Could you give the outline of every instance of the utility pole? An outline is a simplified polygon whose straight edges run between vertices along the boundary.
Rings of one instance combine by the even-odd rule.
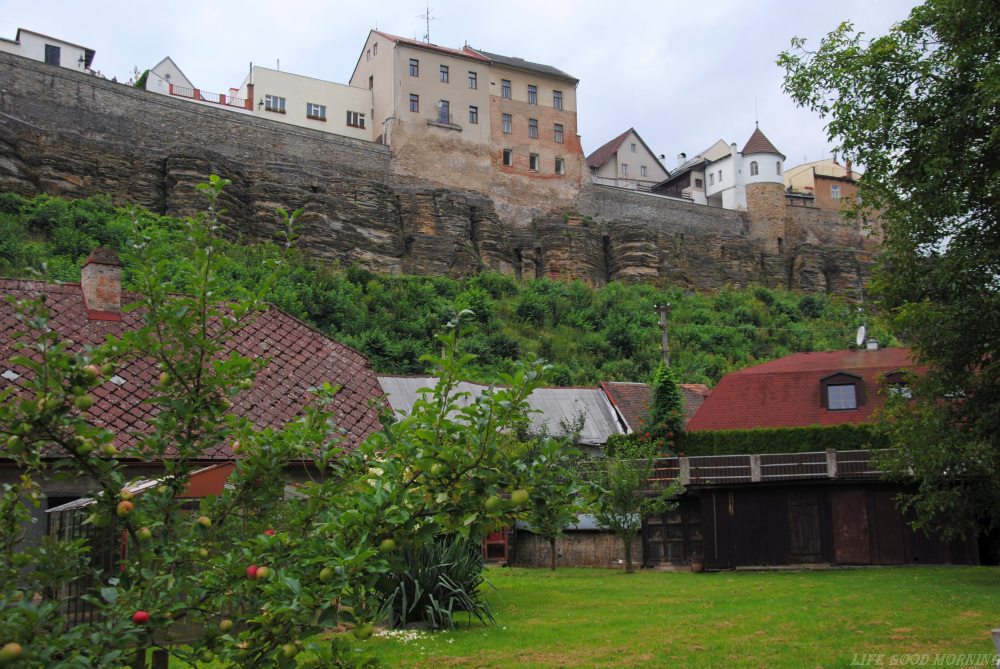
[[[664,305],[654,305],[654,310],[659,314],[659,322],[661,330],[661,350],[666,368],[670,366],[668,342],[667,319],[671,306],[669,303]]]

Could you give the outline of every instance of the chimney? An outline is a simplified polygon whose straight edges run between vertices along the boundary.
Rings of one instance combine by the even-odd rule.
[[[852,163],[850,159],[846,159],[845,163],[846,175],[846,179],[853,179]]]
[[[877,340],[873,338],[868,338],[866,344],[866,349],[869,351],[877,351],[879,347]]]
[[[677,156],[677,166],[681,165],[685,162],[687,158],[686,153],[681,152]]]
[[[81,284],[88,320],[121,320],[121,263],[116,253],[110,249],[96,248],[88,257],[81,271]]]

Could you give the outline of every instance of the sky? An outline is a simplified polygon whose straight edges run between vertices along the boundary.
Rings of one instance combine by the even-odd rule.
[[[680,152],[693,156],[721,138],[742,148],[758,120],[762,131],[787,157],[787,166],[830,157],[835,145],[827,141],[823,121],[810,111],[799,108],[781,91],[782,73],[774,61],[796,35],[807,39],[807,49],[845,20],[874,37],[906,17],[916,0],[842,0],[835,2],[772,0],[634,0],[624,5],[604,0],[505,0],[497,2],[430,0],[430,42],[459,49],[465,43],[483,50],[552,65],[578,78],[578,129],[586,155],[632,126],[670,170]],[[182,0],[165,2],[125,1],[0,0],[0,36],[12,39],[20,27],[95,49],[93,68],[122,82],[170,55],[193,83],[204,91],[223,93],[240,84],[252,64],[347,84],[371,28],[421,40],[427,29],[425,0],[346,2],[339,0]]]

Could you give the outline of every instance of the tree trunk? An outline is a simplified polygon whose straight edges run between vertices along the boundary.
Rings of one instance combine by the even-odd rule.
[[[625,573],[630,574],[634,573],[631,553],[632,549],[631,542],[631,535],[623,535],[622,537],[625,557]]]
[[[550,553],[550,569],[555,571],[556,567],[556,537],[549,537]]]

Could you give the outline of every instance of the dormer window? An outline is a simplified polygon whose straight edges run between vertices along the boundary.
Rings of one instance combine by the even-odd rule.
[[[904,371],[899,370],[885,375],[884,380],[885,387],[890,394],[900,396],[907,399],[912,398],[912,391],[909,385],[907,376]]]
[[[865,403],[864,383],[862,378],[848,373],[840,372],[820,379],[820,393],[822,406],[828,410],[835,411],[856,410]]]

